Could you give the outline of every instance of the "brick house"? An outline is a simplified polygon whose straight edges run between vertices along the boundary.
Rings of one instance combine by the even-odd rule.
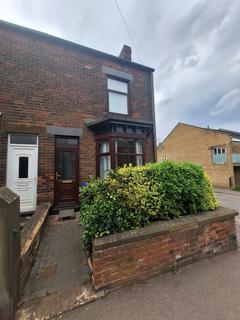
[[[2,21],[0,21],[0,162],[0,186],[6,185],[20,195],[21,211],[34,211],[38,202],[51,201],[55,210],[62,208],[73,208],[79,205],[78,187],[81,183],[88,180],[90,175],[103,177],[108,170],[129,163],[136,165],[155,160],[155,136],[153,74],[154,69],[131,61],[131,47],[124,46],[119,57],[98,51],[43,33]]]
[[[216,130],[214,129],[197,127],[192,125],[182,123],[178,123],[177,125],[157,148],[157,160],[160,161],[166,160],[181,161],[190,161],[194,163],[202,165],[206,171],[212,183],[216,187],[223,187],[228,188],[235,185],[240,185],[240,132],[236,132],[222,129]]]

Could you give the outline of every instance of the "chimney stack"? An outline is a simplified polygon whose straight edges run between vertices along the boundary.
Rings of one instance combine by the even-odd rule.
[[[124,45],[120,53],[119,58],[121,58],[129,61],[133,60],[131,58],[131,55],[132,51],[130,46]]]

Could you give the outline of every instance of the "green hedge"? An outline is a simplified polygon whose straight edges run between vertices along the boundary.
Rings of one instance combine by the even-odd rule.
[[[106,178],[102,179],[91,179],[87,185],[80,188],[80,198],[81,202],[80,213],[80,222],[83,228],[83,239],[86,247],[89,251],[93,239],[119,232],[139,228],[155,220],[167,220],[177,218],[183,215],[195,214],[203,211],[215,209],[218,205],[211,185],[201,166],[196,165],[189,163],[176,163],[168,161],[161,162],[163,163],[150,164],[140,167],[135,167],[129,166],[110,172]]]

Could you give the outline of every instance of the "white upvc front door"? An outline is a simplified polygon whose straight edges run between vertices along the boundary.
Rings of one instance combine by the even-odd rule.
[[[34,211],[36,208],[37,184],[38,160],[38,139],[36,135],[20,134],[9,134],[8,143],[7,168],[7,187],[20,196],[20,211],[25,212]]]

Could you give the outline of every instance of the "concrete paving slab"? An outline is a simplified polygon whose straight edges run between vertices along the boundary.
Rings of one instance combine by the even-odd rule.
[[[55,317],[61,315],[66,312],[74,309],[82,305],[87,303],[92,302],[104,296],[104,292],[96,292],[90,284],[78,287],[73,287],[65,291],[52,294],[43,297],[29,301],[25,303],[19,309],[16,316],[16,320],[47,320]]]
[[[72,220],[58,221],[58,216],[50,216],[48,219],[46,229],[41,243],[40,244],[35,263],[25,288],[23,300],[26,301],[51,294],[65,291],[73,287],[79,287],[90,280],[90,271],[88,266],[87,259],[81,240],[81,229],[80,229],[78,216]]]

